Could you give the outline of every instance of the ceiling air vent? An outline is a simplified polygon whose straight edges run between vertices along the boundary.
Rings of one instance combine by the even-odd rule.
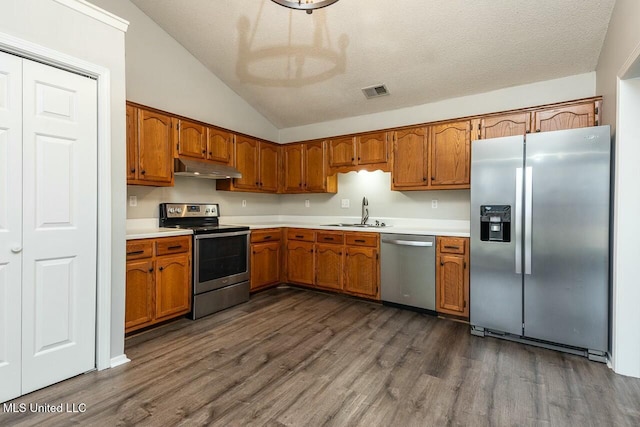
[[[380,85],[376,85],[364,88],[362,88],[362,90],[367,99],[388,95],[389,91],[388,90],[384,84]]]

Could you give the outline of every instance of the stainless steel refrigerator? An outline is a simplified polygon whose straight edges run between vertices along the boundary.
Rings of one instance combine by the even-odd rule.
[[[472,335],[488,335],[530,343],[586,356],[593,360],[606,361],[609,325],[609,282],[610,130],[608,126],[602,126],[475,141],[472,144],[471,188],[470,317]]]

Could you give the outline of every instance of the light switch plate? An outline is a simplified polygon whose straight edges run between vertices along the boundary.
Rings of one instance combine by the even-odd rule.
[[[310,207],[310,201],[309,199],[305,199],[305,207]]]
[[[242,207],[246,207],[247,206],[247,202],[246,200],[242,200]]]
[[[137,205],[137,196],[129,196],[129,206],[134,207],[138,206]]]
[[[437,199],[433,199],[431,202],[431,205],[432,209],[437,209],[438,207],[438,201]]]
[[[348,199],[341,199],[341,208],[345,208],[345,209],[350,207],[350,200]]]

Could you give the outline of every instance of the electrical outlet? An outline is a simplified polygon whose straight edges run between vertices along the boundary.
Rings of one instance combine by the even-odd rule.
[[[432,209],[437,209],[438,207],[438,201],[437,199],[433,199],[431,202],[431,205]]]
[[[138,206],[137,205],[137,196],[129,196],[129,206],[134,207]]]
[[[309,199],[305,199],[305,207],[308,207],[306,208],[310,207],[310,201]]]
[[[341,199],[341,208],[343,208],[345,209],[350,207],[350,200],[348,199]]]
[[[247,202],[246,200],[242,200],[242,207],[246,207],[247,206]]]

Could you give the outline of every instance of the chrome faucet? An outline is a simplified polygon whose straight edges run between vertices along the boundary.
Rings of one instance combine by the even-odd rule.
[[[368,210],[367,205],[368,207],[368,201],[366,197],[363,197],[362,204],[362,211],[361,224],[366,224],[368,220],[369,216]]]

